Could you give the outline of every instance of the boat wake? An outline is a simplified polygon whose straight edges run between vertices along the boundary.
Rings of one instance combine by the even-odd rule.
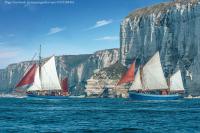
[[[190,95],[186,97],[183,98],[188,99],[200,99],[200,96],[194,96]]]
[[[85,98],[85,95],[81,95],[79,96],[69,96],[69,98]]]
[[[11,94],[0,94],[0,98],[25,98],[26,96],[25,95],[21,95]]]

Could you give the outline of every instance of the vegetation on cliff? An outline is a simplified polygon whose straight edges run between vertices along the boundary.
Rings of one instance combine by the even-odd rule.
[[[126,67],[121,64],[121,63],[118,62],[108,67],[102,69],[98,72],[93,75],[93,78],[96,79],[102,80],[103,79],[107,79],[118,80],[121,76],[127,69]]]

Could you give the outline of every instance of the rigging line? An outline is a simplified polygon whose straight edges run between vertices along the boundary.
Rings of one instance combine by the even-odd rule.
[[[31,61],[31,66],[33,63],[33,61],[37,53],[35,53],[33,57],[32,56],[30,63]],[[25,70],[25,74],[27,71],[30,66],[27,66]]]

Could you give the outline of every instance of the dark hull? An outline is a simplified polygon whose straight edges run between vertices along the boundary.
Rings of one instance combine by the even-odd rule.
[[[37,95],[31,94],[27,94],[27,97],[31,98],[35,98],[46,99],[67,99],[70,97],[68,96],[51,96]]]
[[[178,94],[163,95],[158,95],[148,94],[133,92],[129,92],[129,97],[134,100],[177,100],[182,98],[182,96]]]

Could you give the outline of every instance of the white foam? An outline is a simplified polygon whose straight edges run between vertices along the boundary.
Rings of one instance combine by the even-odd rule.
[[[0,94],[0,98],[25,98],[26,96],[25,95],[21,95],[11,94]]]
[[[193,96],[189,95],[189,96],[183,98],[190,99],[200,99],[200,96]]]

